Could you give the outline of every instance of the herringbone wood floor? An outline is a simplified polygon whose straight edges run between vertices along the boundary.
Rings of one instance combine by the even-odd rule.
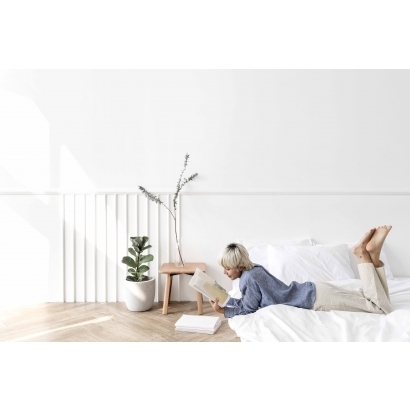
[[[222,326],[212,335],[199,333],[181,332],[175,330],[175,322],[184,314],[197,314],[197,307],[196,302],[170,302],[167,316],[162,314],[162,302],[155,302],[151,310],[144,312],[130,312],[124,303],[77,303],[46,303],[30,306],[0,311],[0,341],[59,342],[241,342],[234,331],[229,327],[227,319],[213,311],[209,303],[204,302],[204,315],[220,316],[222,320]]]

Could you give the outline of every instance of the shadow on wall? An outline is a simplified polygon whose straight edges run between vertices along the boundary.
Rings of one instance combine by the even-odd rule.
[[[28,98],[0,89],[0,179],[1,183],[0,218],[0,306],[30,303],[46,301],[49,295],[50,240],[47,226],[44,221],[53,214],[50,210],[50,201],[48,195],[10,195],[10,192],[42,191],[49,186],[49,123],[34,103]]]

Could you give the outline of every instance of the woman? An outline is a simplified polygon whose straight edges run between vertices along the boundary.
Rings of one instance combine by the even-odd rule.
[[[380,259],[380,253],[385,239],[392,227],[384,225],[370,230],[364,236],[352,249],[359,262],[358,268],[363,287],[357,291],[349,290],[324,282],[292,282],[287,285],[272,275],[262,266],[251,262],[246,248],[240,244],[234,243],[229,244],[219,255],[218,262],[224,269],[224,273],[232,280],[240,278],[239,287],[242,294],[242,299],[230,298],[226,306],[222,309],[216,301],[210,301],[212,307],[217,313],[221,313],[228,318],[238,315],[244,315],[252,313],[261,308],[271,305],[282,304],[319,311],[341,310],[387,314],[391,312],[391,307],[388,287],[384,270],[384,265]]]

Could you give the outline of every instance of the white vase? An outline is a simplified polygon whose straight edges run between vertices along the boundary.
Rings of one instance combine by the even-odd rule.
[[[134,282],[125,280],[125,301],[127,308],[131,311],[146,311],[152,308],[155,296],[155,278],[150,276],[147,281],[138,282]]]

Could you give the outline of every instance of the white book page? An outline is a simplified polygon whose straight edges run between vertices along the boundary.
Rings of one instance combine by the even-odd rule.
[[[218,298],[219,302],[217,303],[223,308],[231,296],[215,281],[203,272],[201,270],[197,269],[191,280],[188,284],[209,298],[214,301]]]

